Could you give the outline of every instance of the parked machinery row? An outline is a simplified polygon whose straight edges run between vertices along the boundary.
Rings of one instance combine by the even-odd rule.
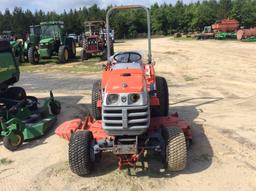
[[[82,50],[80,54],[82,60],[86,60],[92,56],[92,55],[101,56],[102,60],[107,60],[106,49],[107,49],[106,42],[106,30],[104,21],[89,21],[85,22],[85,31],[83,35],[78,36],[74,33],[67,35],[64,31],[64,22],[60,21],[51,21],[49,22],[42,22],[38,25],[33,25],[29,27],[29,32],[26,36],[26,40],[21,39],[17,39],[14,34],[10,31],[3,31],[1,35],[0,34],[0,39],[9,41],[12,47],[12,49],[18,63],[28,62],[32,64],[38,64],[41,59],[48,59],[53,56],[57,56],[60,63],[66,63],[72,59],[76,58],[76,44],[78,43],[82,44]],[[115,53],[114,52],[113,44],[114,40],[114,31],[112,30],[110,31],[111,41],[111,54]]]

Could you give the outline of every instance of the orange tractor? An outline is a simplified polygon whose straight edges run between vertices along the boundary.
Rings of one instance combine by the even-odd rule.
[[[148,58],[147,62],[143,62],[142,55],[135,51],[121,52],[117,53],[110,57],[110,39],[108,31],[107,34],[107,51],[109,60],[105,66],[105,70],[102,75],[102,79],[93,83],[92,96],[92,115],[87,116],[83,122],[81,119],[75,119],[64,123],[56,129],[56,134],[69,141],[69,164],[72,171],[77,175],[84,176],[92,172],[94,165],[104,152],[112,152],[117,156],[119,169],[125,166],[130,167],[134,167],[138,161],[142,161],[144,155],[146,151],[152,151],[161,157],[165,167],[171,171],[177,171],[182,170],[186,167],[187,153],[187,148],[192,140],[191,128],[185,121],[179,118],[177,113],[168,116],[169,106],[169,101],[168,86],[165,78],[156,75],[154,69],[154,65],[152,61],[151,46],[150,17],[149,9],[143,6],[138,5],[134,6],[125,6],[113,7],[108,10],[106,17],[106,21],[107,31],[109,30],[109,18],[111,13],[115,10],[120,10],[134,8],[139,8],[145,10],[147,14],[148,34]]]

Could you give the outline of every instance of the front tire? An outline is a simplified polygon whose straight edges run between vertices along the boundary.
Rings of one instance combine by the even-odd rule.
[[[165,161],[167,169],[171,171],[179,171],[183,170],[186,166],[187,158],[187,153],[186,140],[183,132],[180,128],[173,126],[175,127],[164,127],[162,132],[165,139],[166,146]]]
[[[12,140],[8,137],[4,137],[3,139],[3,143],[5,147],[6,148],[11,151],[14,151],[18,149],[22,144],[24,140],[23,134],[22,133],[18,131],[14,131],[12,136],[16,136],[15,137],[16,140],[14,141]]]
[[[71,169],[72,172],[80,176],[84,176],[89,175],[91,171],[94,164],[94,160],[95,158],[93,148],[93,136],[91,132],[86,130],[84,131],[79,131],[73,134],[72,134],[69,145],[69,165]]]
[[[40,57],[38,51],[35,47],[30,47],[28,51],[28,59],[29,63],[34,64],[38,64],[40,59]]]
[[[103,99],[101,97],[101,81],[99,80],[97,81],[93,84],[92,95],[92,115],[96,120],[100,120],[102,119],[101,108],[100,110],[97,106],[98,99],[99,100]]]
[[[58,53],[59,61],[59,62],[63,64],[63,63],[67,63],[69,59],[69,52],[67,47],[65,46],[60,46]]]

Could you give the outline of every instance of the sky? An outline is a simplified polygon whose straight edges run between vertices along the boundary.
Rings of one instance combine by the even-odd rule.
[[[106,8],[109,5],[123,5],[134,4],[134,0],[0,0],[0,11],[4,11],[7,7],[9,10],[13,10],[14,7],[20,7],[24,9],[28,9],[34,12],[36,10],[43,9],[41,10],[48,11],[53,11],[53,10],[59,13],[63,12],[65,10],[74,9],[78,9],[85,6],[88,7],[94,4],[98,4],[97,5],[102,8]],[[175,4],[177,0],[141,0],[135,3],[149,6],[152,4],[156,3],[156,2],[160,4],[165,3],[170,3]],[[184,3],[189,3],[198,0],[183,0]]]

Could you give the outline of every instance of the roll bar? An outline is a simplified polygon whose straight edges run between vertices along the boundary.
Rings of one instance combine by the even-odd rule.
[[[149,64],[152,63],[152,59],[151,44],[151,34],[150,17],[150,13],[149,8],[146,7],[142,5],[130,5],[128,6],[117,6],[110,8],[107,12],[106,16],[106,20],[107,42],[107,53],[108,59],[110,56],[110,41],[109,32],[110,28],[109,23],[109,18],[111,14],[114,10],[118,10],[133,9],[139,9],[137,8],[144,9],[146,11],[147,17],[147,26],[148,30],[147,34],[148,38],[148,62]]]

